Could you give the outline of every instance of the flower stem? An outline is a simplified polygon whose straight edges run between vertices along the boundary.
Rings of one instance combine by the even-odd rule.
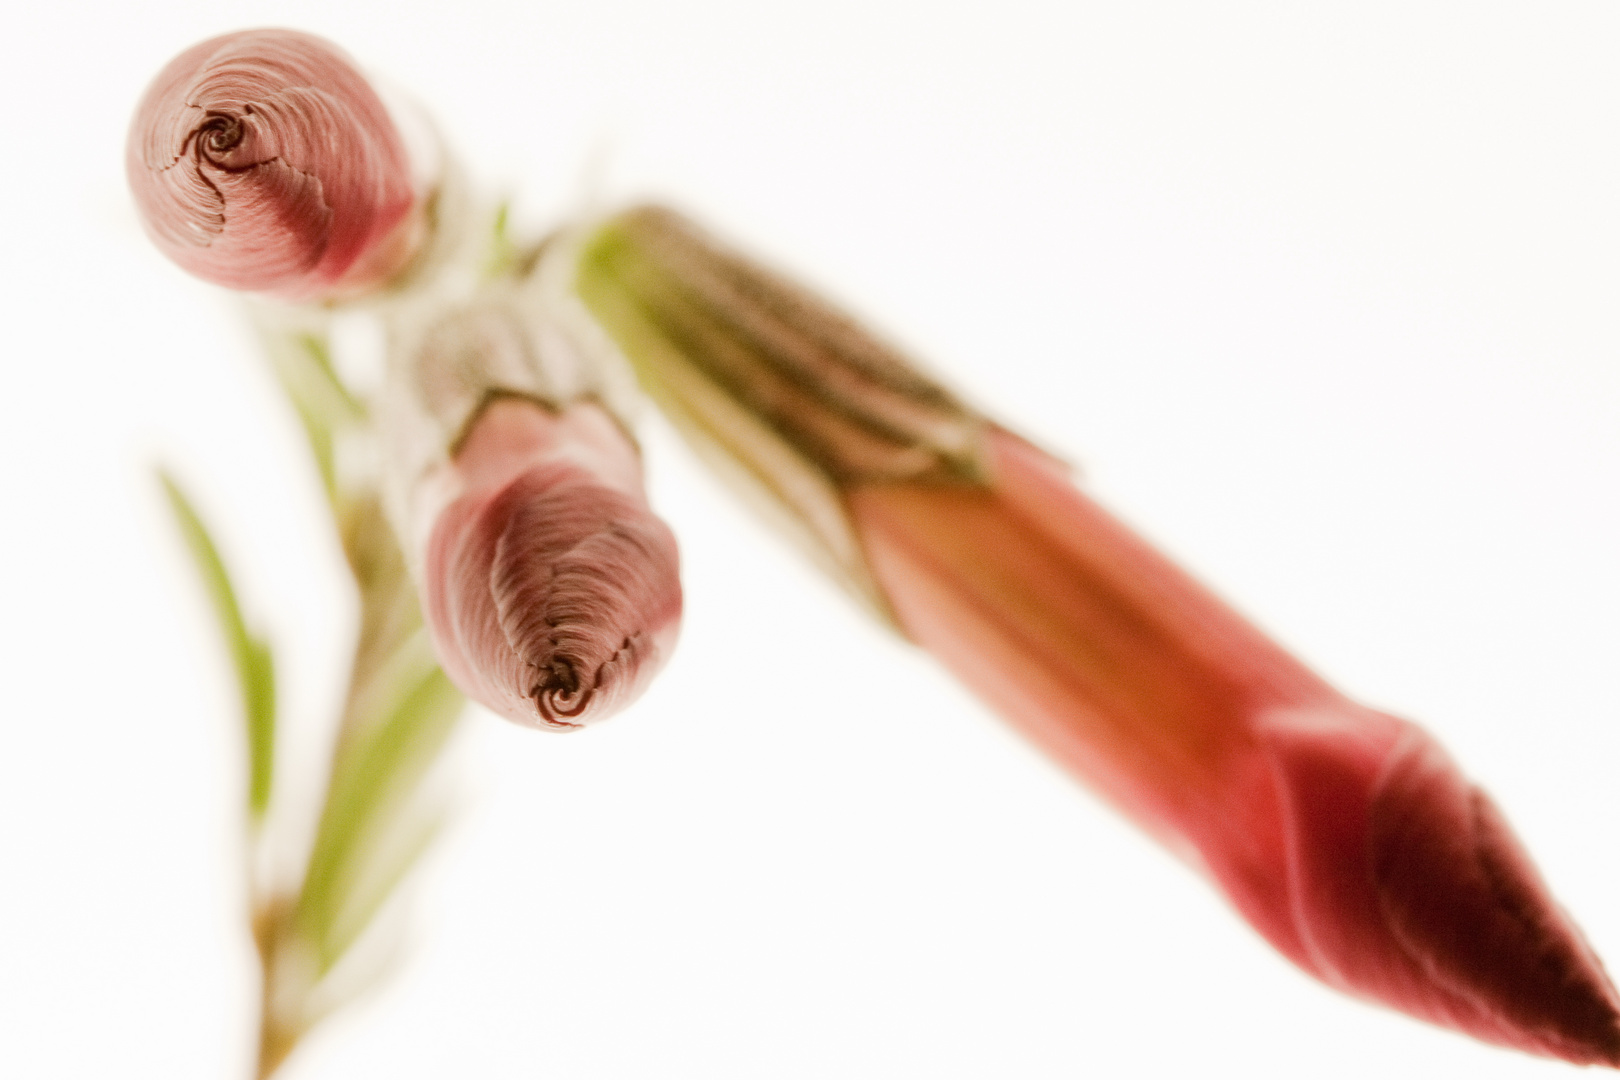
[[[318,311],[262,309],[254,313],[285,392],[301,418],[327,494],[334,529],[359,596],[360,623],[334,734],[332,760],[315,836],[298,880],[290,883],[261,875],[256,857],[249,883],[252,932],[260,963],[261,996],[256,1078],[263,1080],[275,1074],[317,1022],[366,988],[349,974],[338,987],[328,978],[362,935],[437,827],[438,812],[421,806],[420,780],[440,754],[463,701],[441,674],[427,646],[415,590],[373,474],[345,475],[334,452],[341,444],[376,440],[369,403],[343,384],[327,354]],[[249,850],[261,855],[267,832],[257,820],[250,825]]]

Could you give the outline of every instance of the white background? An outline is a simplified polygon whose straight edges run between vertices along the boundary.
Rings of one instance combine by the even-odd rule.
[[[149,473],[165,460],[195,488],[282,663],[289,774],[313,775],[354,620],[298,435],[227,298],[168,267],[142,237],[122,188],[122,130],[145,81],[182,46],[226,30],[277,23],[324,33],[429,105],[483,183],[514,194],[524,227],[538,230],[590,195],[667,198],[833,293],[1024,431],[1084,464],[1090,489],[1351,694],[1424,722],[1497,797],[1596,946],[1620,964],[1620,685],[1620,324],[1620,20],[1611,4],[740,3],[155,3],[39,6],[8,16],[0,63],[3,198],[0,597],[0,1074],[29,1078],[246,1076],[255,1002],[238,871],[242,752],[224,657]],[[885,635],[738,510],[656,423],[646,431],[653,496],[682,539],[688,612],[679,655],[643,703],[601,729],[559,739],[472,714],[459,746],[457,822],[419,882],[399,977],[308,1041],[287,1079],[767,1077],[1553,1076],[1567,1067],[1485,1047],[1325,991],[1271,952],[1204,884],[1020,743],[921,655]]]

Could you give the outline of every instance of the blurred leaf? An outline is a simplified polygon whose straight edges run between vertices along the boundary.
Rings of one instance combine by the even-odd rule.
[[[492,225],[489,248],[483,269],[484,276],[489,279],[500,277],[510,272],[517,266],[521,254],[509,231],[510,202],[503,201],[498,207]]]
[[[269,802],[272,784],[275,730],[275,683],[271,650],[266,642],[250,634],[243,619],[229,576],[212,538],[188,498],[170,474],[162,469],[157,471],[173,513],[216,612],[217,621],[233,661],[242,698],[249,751],[249,809],[255,820],[261,818]]]
[[[361,625],[351,683],[358,690],[373,686],[375,675],[423,624],[417,599],[403,553],[395,537],[380,496],[373,493],[350,493],[338,517],[339,540],[361,598]]]
[[[446,816],[441,806],[421,813],[400,815],[372,847],[372,854],[364,862],[345,894],[343,905],[334,911],[324,952],[335,964],[364,933],[397,887],[407,876],[444,828]]]
[[[321,972],[329,970],[359,935],[425,847],[436,823],[409,829],[412,803],[421,779],[436,760],[460,712],[464,700],[437,665],[422,631],[408,640],[376,678],[375,706],[363,695],[354,704],[363,713],[339,751],[298,905],[298,931],[315,947]],[[401,843],[401,828],[413,833]]]
[[[335,507],[337,503],[336,444],[341,430],[364,422],[368,416],[366,407],[347,387],[337,373],[324,335],[304,329],[287,329],[270,325],[261,317],[261,328],[276,375],[299,417],[329,500]]]
[[[349,421],[360,421],[366,418],[367,410],[358,398],[350,391],[336,372],[326,340],[321,335],[305,333],[297,336],[298,344],[310,362],[312,373],[318,376],[322,394],[326,394],[325,408],[337,416]]]

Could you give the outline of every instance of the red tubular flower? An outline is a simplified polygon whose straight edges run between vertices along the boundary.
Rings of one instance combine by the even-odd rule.
[[[1330,985],[1497,1043],[1582,1063],[1620,1064],[1620,1001],[1595,956],[1557,905],[1490,799],[1464,777],[1433,739],[1410,723],[1360,707],[1334,691],[1077,491],[1054,461],[1009,434],[989,433],[993,485],[863,485],[850,492],[849,503],[877,579],[906,631],[1049,753],[1207,872],[1251,923],[1294,962]]]
[[[296,300],[346,297],[369,291],[397,274],[413,257],[424,230],[404,145],[381,100],[343,52],[318,37],[290,30],[265,29],[228,34],[193,46],[172,60],[149,86],[132,123],[126,154],[127,176],[148,233],[163,252],[190,273],[219,285]]]
[[[428,540],[422,575],[423,610],[447,675],[468,695],[517,723],[568,731],[616,712],[639,695],[673,649],[681,608],[677,550],[671,530],[647,508],[636,450],[606,412],[595,404],[577,404],[558,414],[529,400],[501,397],[487,404],[453,458],[451,470],[458,492],[438,515]]]
[[[995,710],[1208,877],[1276,948],[1325,983],[1492,1042],[1579,1063],[1620,1065],[1620,997],[1574,925],[1557,905],[1494,805],[1419,727],[1348,701],[1080,493],[1059,463],[983,418],[816,297],[721,248],[670,212],[643,208],[602,225],[579,257],[578,293],[634,363],[651,395],[705,448],[730,458],[754,495],[772,503],[849,588],[943,662]]]

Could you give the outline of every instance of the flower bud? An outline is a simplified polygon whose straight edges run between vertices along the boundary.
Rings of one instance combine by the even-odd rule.
[[[1620,1065],[1620,995],[1491,800],[1461,772],[1432,737],[1406,721],[1360,706],[1332,689],[1083,495],[1049,458],[1007,432],[990,431],[992,485],[862,485],[849,498],[875,569],[903,627],[1036,743],[1211,878],[1249,922],[1294,963],[1331,986],[1498,1044],[1583,1064]]]
[[[389,280],[409,262],[424,231],[405,146],[382,101],[344,53],[318,37],[292,30],[266,29],[226,34],[191,47],[169,63],[150,85],[135,114],[126,149],[127,175],[146,229],[156,244],[184,270],[218,285],[300,301],[358,295]]]
[[[1580,1063],[1620,1066],[1620,996],[1574,924],[1559,907],[1495,806],[1420,728],[1346,699],[1085,496],[1061,464],[973,410],[820,299],[718,245],[671,212],[645,207],[601,225],[578,259],[578,292],[628,355],[646,386],[698,445],[729,459],[754,496],[791,521],[823,563],[1050,755],[1214,881],[1248,921],[1293,962],[1330,985],[1499,1044]]]
[[[638,696],[671,652],[682,611],[676,545],[669,528],[647,507],[636,450],[600,405],[577,403],[558,413],[530,400],[500,396],[483,408],[449,464],[457,493],[438,514],[431,528],[422,569],[423,607],[440,659],[452,680],[470,696],[515,722],[555,730],[570,730],[606,717]]]

